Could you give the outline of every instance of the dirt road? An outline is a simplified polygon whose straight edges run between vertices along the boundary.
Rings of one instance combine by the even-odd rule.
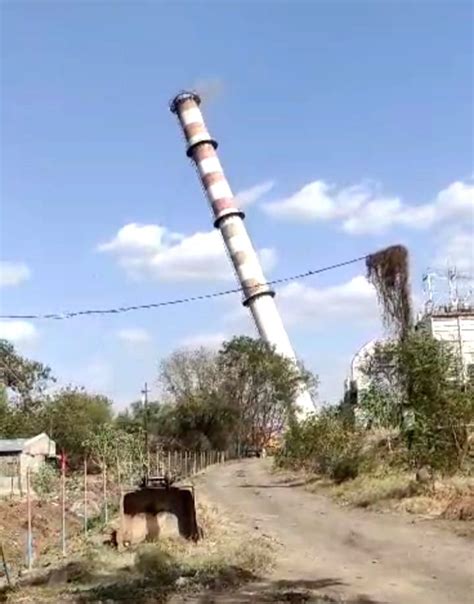
[[[409,517],[379,514],[357,509],[342,508],[326,497],[307,492],[301,484],[271,473],[271,460],[250,459],[212,468],[201,478],[199,487],[208,498],[239,522],[266,538],[273,538],[277,541],[276,553],[277,561],[274,571],[260,584],[251,585],[237,594],[231,594],[217,602],[252,602],[267,601],[263,594],[268,592],[268,585],[289,590],[307,589],[317,594],[340,598],[345,602],[401,604],[467,604],[474,601],[474,553],[473,542],[440,529],[431,522],[415,521]]]

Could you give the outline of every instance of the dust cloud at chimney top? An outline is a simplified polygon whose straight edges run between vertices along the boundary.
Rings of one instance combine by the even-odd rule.
[[[243,304],[249,308],[261,338],[275,347],[276,351],[296,362],[296,357],[274,300],[275,293],[268,285],[257,255],[244,224],[244,213],[236,205],[233,194],[220,163],[216,150],[218,145],[208,132],[200,108],[201,98],[194,92],[182,92],[173,99],[170,106],[172,112],[176,114],[184,134],[187,146],[187,155],[194,161],[214,216],[214,226],[219,229],[241,286],[244,295]],[[308,391],[301,391],[296,402],[302,413],[314,412],[314,405]]]

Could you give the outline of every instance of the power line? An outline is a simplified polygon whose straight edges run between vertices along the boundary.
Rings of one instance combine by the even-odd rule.
[[[147,304],[126,306],[106,309],[91,309],[76,311],[68,311],[60,313],[34,314],[20,314],[0,315],[0,319],[33,320],[47,319],[50,320],[62,320],[69,319],[80,316],[118,314],[134,311],[152,309],[189,303],[211,299],[242,292],[244,288],[239,288],[241,287],[215,292]],[[297,280],[332,270],[366,260],[368,256],[364,255],[356,258],[298,274],[269,281],[265,285],[275,285]]]

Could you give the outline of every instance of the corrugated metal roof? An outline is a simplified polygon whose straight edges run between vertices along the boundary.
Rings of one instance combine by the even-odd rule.
[[[30,439],[28,438],[20,438],[16,439],[0,439],[0,453],[10,453],[21,452],[26,444]]]

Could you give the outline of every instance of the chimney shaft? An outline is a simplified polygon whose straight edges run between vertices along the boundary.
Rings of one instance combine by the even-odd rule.
[[[194,92],[183,92],[176,96],[170,105],[171,111],[177,115],[187,143],[187,156],[193,159],[214,215],[214,226],[220,229],[225,244],[242,288],[244,296],[243,304],[249,307],[261,338],[273,346],[278,353],[290,358],[296,362],[296,357],[283,324],[274,300],[275,294],[266,281],[257,255],[244,225],[244,213],[236,206],[234,197],[216,153],[217,143],[210,135],[206,127],[200,108],[200,97]],[[298,396],[297,404],[303,412],[314,411],[314,406],[309,394],[306,390]]]

